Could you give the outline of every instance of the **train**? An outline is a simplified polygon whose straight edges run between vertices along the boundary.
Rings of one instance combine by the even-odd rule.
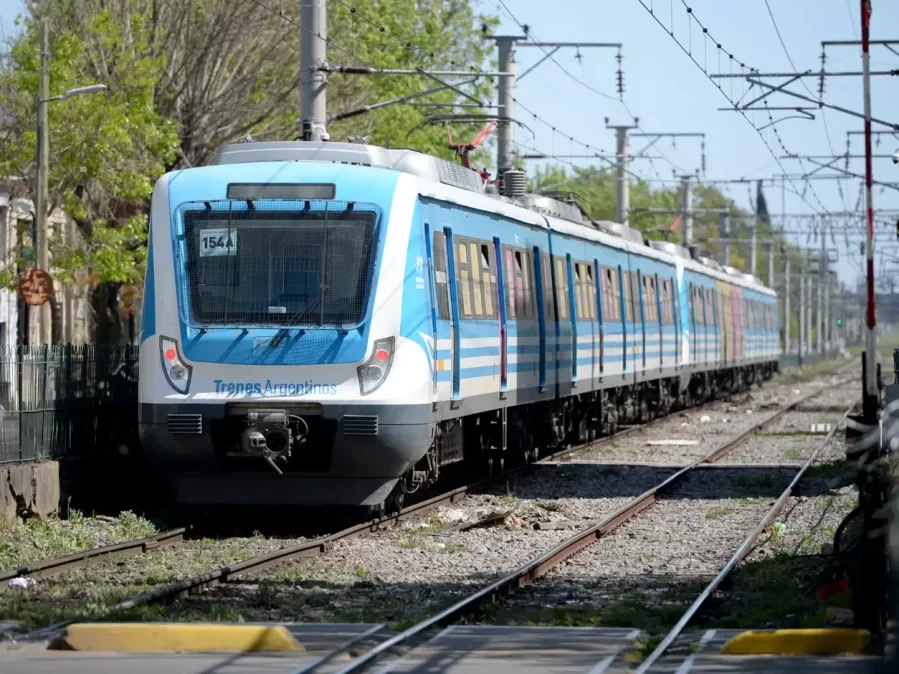
[[[401,507],[406,496],[433,485],[454,464],[495,473],[512,461],[532,461],[554,448],[590,440],[626,424],[640,423],[725,392],[741,391],[774,375],[780,356],[777,294],[754,277],[672,243],[648,240],[627,225],[588,219],[575,201],[560,194],[528,194],[523,171],[506,171],[496,187],[474,170],[415,150],[382,148],[361,142],[243,142],[217,148],[214,164],[168,172],[157,181],[152,195],[139,362],[139,431],[144,457],[163,473],[171,499],[180,504],[360,506],[379,512]]]

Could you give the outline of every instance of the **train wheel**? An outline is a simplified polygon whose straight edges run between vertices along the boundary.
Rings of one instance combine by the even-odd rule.
[[[404,503],[405,494],[402,490],[399,484],[398,484],[387,498],[385,502],[385,509],[388,514],[396,513],[402,510]]]

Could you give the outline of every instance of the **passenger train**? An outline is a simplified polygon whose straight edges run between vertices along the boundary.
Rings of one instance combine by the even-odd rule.
[[[640,233],[620,224],[586,220],[572,202],[524,193],[524,174],[510,170],[494,194],[478,172],[419,152],[337,142],[246,143],[218,148],[215,165],[170,172],[157,181],[152,199],[140,353],[139,420],[143,452],[169,479],[178,503],[343,505],[397,508],[405,495],[435,482],[442,467],[462,461],[498,470],[506,459],[529,460],[554,447],[591,439],[623,423],[642,422],[722,392],[735,391],[772,376],[779,358],[777,295],[754,278],[670,243],[644,241]]]

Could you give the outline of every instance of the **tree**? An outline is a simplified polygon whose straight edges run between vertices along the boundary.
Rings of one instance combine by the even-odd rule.
[[[38,19],[47,17],[51,34],[51,95],[80,84],[102,82],[111,93],[51,104],[51,206],[63,208],[77,223],[86,244],[70,247],[54,232],[52,273],[63,283],[72,283],[77,270],[88,269],[90,282],[98,285],[94,295],[95,317],[101,322],[117,304],[121,285],[141,280],[145,261],[148,200],[153,183],[164,171],[210,163],[217,146],[251,137],[256,140],[295,138],[298,127],[299,42],[308,37],[298,29],[298,3],[283,4],[277,0],[59,0],[29,5],[21,31],[10,46],[11,58],[0,75],[0,109],[8,109],[13,120],[0,138],[0,172],[21,177],[19,197],[32,195],[35,150],[34,101],[38,78]],[[495,19],[476,16],[467,0],[361,0],[353,3],[329,1],[330,63],[404,69],[486,67],[488,43],[482,39],[481,28],[497,24]],[[336,123],[330,131],[335,141],[345,135],[371,135],[371,142],[391,146],[409,146],[450,158],[444,129],[426,124],[424,108],[398,105]],[[435,83],[424,77],[334,75],[329,79],[328,98],[330,112],[346,111],[431,87]],[[457,91],[447,90],[418,100],[450,104],[461,99]],[[480,99],[488,99],[492,84],[483,80],[469,90]],[[458,129],[456,135],[474,134],[477,125]],[[100,327],[98,340],[113,332]],[[14,283],[11,274],[0,282]]]

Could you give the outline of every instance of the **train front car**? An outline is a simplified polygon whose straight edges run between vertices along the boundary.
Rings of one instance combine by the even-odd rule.
[[[410,177],[388,169],[326,161],[265,160],[264,143],[239,146],[216,165],[166,174],[157,184],[152,200],[149,253],[140,352],[140,431],[145,454],[164,473],[177,503],[225,504],[366,505],[377,509],[396,492],[397,481],[425,454],[432,441],[428,355],[418,344],[401,339],[399,331],[415,192],[403,187]]]

